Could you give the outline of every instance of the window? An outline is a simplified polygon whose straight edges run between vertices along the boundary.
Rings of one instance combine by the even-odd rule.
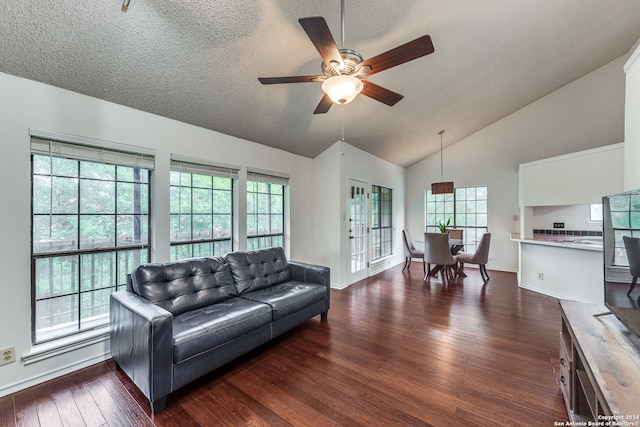
[[[629,266],[626,249],[624,243],[623,236],[640,237],[640,195],[635,193],[614,195],[609,197],[609,207],[614,239],[614,253],[612,263],[615,266]]]
[[[32,338],[34,343],[42,342],[103,326],[108,323],[109,297],[111,293],[125,286],[127,274],[137,265],[149,261],[149,181],[154,159],[145,156],[33,138],[31,144],[32,190]]]
[[[371,202],[372,216],[372,259],[375,260],[392,254],[392,189],[374,185],[372,187],[372,198]]]
[[[590,222],[598,222],[602,223],[603,221],[603,206],[600,202],[599,204],[590,204]]]
[[[224,168],[172,160],[170,176],[170,222],[171,260],[175,260],[194,257],[224,255],[232,250],[233,222],[233,183],[238,174],[236,169]]]
[[[288,183],[288,179],[279,177],[250,172],[247,179],[247,249],[252,250],[271,247],[284,247],[285,242],[284,235],[285,188]]]
[[[453,194],[439,194],[433,195],[430,190],[426,190],[426,232],[439,232],[438,223],[445,223],[450,220],[449,227],[453,227],[463,229],[465,251],[473,254],[482,235],[488,231],[488,216],[487,199],[488,189],[485,185],[478,187],[456,188]]]

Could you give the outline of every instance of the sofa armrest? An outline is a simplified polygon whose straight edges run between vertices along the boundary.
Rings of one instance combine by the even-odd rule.
[[[315,283],[323,285],[326,287],[326,310],[328,311],[330,304],[330,268],[328,267],[310,264],[294,261],[289,261],[288,264],[291,274],[291,279],[297,281],[309,283]],[[323,317],[326,318],[326,311]]]
[[[288,261],[288,265],[291,273],[292,280],[310,283],[322,284],[330,288],[330,271],[329,267],[315,265],[294,261]]]
[[[151,402],[153,407],[155,401],[162,401],[172,390],[172,323],[173,317],[170,312],[131,292],[123,290],[111,294],[110,301],[110,339],[111,353],[113,358]]]

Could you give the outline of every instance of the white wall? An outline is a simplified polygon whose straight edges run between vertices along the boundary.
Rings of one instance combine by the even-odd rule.
[[[154,261],[168,261],[169,250],[169,157],[173,153],[241,167],[241,175],[250,167],[290,174],[291,221],[287,243],[290,259],[315,262],[312,241],[312,218],[315,210],[323,207],[312,204],[311,175],[313,160],[251,142],[46,85],[0,73],[0,91],[3,101],[0,105],[0,195],[3,205],[0,223],[0,268],[3,278],[0,284],[0,348],[15,346],[18,362],[0,366],[0,396],[109,357],[108,341],[102,341],[67,353],[25,366],[20,361],[20,356],[31,352],[30,287],[30,129],[34,129],[129,145],[153,151],[156,157],[155,179],[157,188],[153,204],[161,208],[154,210]],[[246,208],[244,191],[239,191],[240,218]],[[247,227],[241,223],[239,242],[244,242]]]
[[[392,216],[394,225],[393,230],[393,257],[383,261],[383,265],[369,267],[369,274],[385,269],[399,263],[403,260],[402,231],[404,227],[405,211],[405,169],[399,166],[374,156],[346,143],[341,143],[341,177],[342,183],[340,188],[341,198],[341,250],[343,262],[341,266],[340,287],[350,284],[347,259],[349,254],[348,213],[347,199],[348,191],[348,180],[352,178],[367,182],[369,186],[374,185],[384,186],[393,190]]]
[[[624,187],[627,191],[640,188],[640,39],[635,45],[630,58],[625,65],[626,83],[625,114],[625,148]]]
[[[563,222],[565,230],[596,231],[602,231],[602,222],[594,223],[590,222],[590,205],[564,205],[562,206],[543,206],[533,207],[532,225],[534,229],[553,229],[553,222]]]
[[[367,182],[369,186],[378,185],[393,189],[393,198],[392,213],[394,226],[393,233],[393,256],[369,268],[368,275],[400,263],[403,258],[401,231],[404,227],[405,207],[405,169],[363,151],[345,142],[339,141],[314,159],[314,204],[318,207],[314,220],[314,253],[321,263],[331,268],[331,286],[337,288],[344,288],[350,284],[348,266],[349,248],[347,190],[349,177]]]
[[[403,255],[401,230],[404,226],[405,169],[363,151],[343,141],[338,141],[314,159],[313,170],[313,194],[314,215],[313,222],[313,253],[318,262],[331,268],[331,287],[341,289],[351,285],[349,274],[349,238],[348,227],[349,215],[347,201],[349,178],[359,179],[368,183],[369,189],[373,184],[393,189],[393,256],[373,265],[368,271],[369,275],[397,264],[402,260]]]
[[[510,233],[517,232],[519,225],[514,216],[519,218],[518,199],[518,164],[620,142],[623,138],[625,82],[622,68],[626,58],[621,57],[511,114],[444,150],[446,179],[452,179],[457,187],[487,185],[489,189],[489,230],[492,234],[491,257],[488,267],[499,270],[518,271],[518,245],[509,239]],[[440,158],[438,153],[407,168],[406,223],[413,235],[420,235],[424,229],[424,192],[431,182],[440,181]]]
[[[341,194],[339,190],[341,183],[340,169],[341,165],[341,143],[337,142],[314,159],[313,166],[312,195],[313,213],[313,254],[318,263],[330,267],[331,287],[339,287],[341,266],[343,259],[341,252],[340,228],[342,223],[341,219]]]

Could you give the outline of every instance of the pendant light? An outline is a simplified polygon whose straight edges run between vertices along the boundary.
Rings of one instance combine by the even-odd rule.
[[[440,153],[441,161],[441,182],[431,183],[431,190],[432,194],[452,194],[454,191],[454,182],[450,181],[444,182],[443,175],[443,137],[444,129],[437,133],[440,135],[441,145]]]

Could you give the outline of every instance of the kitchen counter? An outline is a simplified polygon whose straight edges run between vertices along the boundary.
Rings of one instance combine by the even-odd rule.
[[[520,233],[511,233],[511,240],[522,243],[549,246],[553,246],[567,248],[593,251],[602,252],[603,248],[602,237],[574,236],[560,235],[534,234],[534,238],[520,238]]]
[[[511,234],[511,240],[519,243],[519,260],[518,283],[520,287],[558,298],[597,304],[603,304],[604,297],[602,241],[601,237],[548,235],[533,235],[537,238],[527,238],[523,239],[517,234]]]

